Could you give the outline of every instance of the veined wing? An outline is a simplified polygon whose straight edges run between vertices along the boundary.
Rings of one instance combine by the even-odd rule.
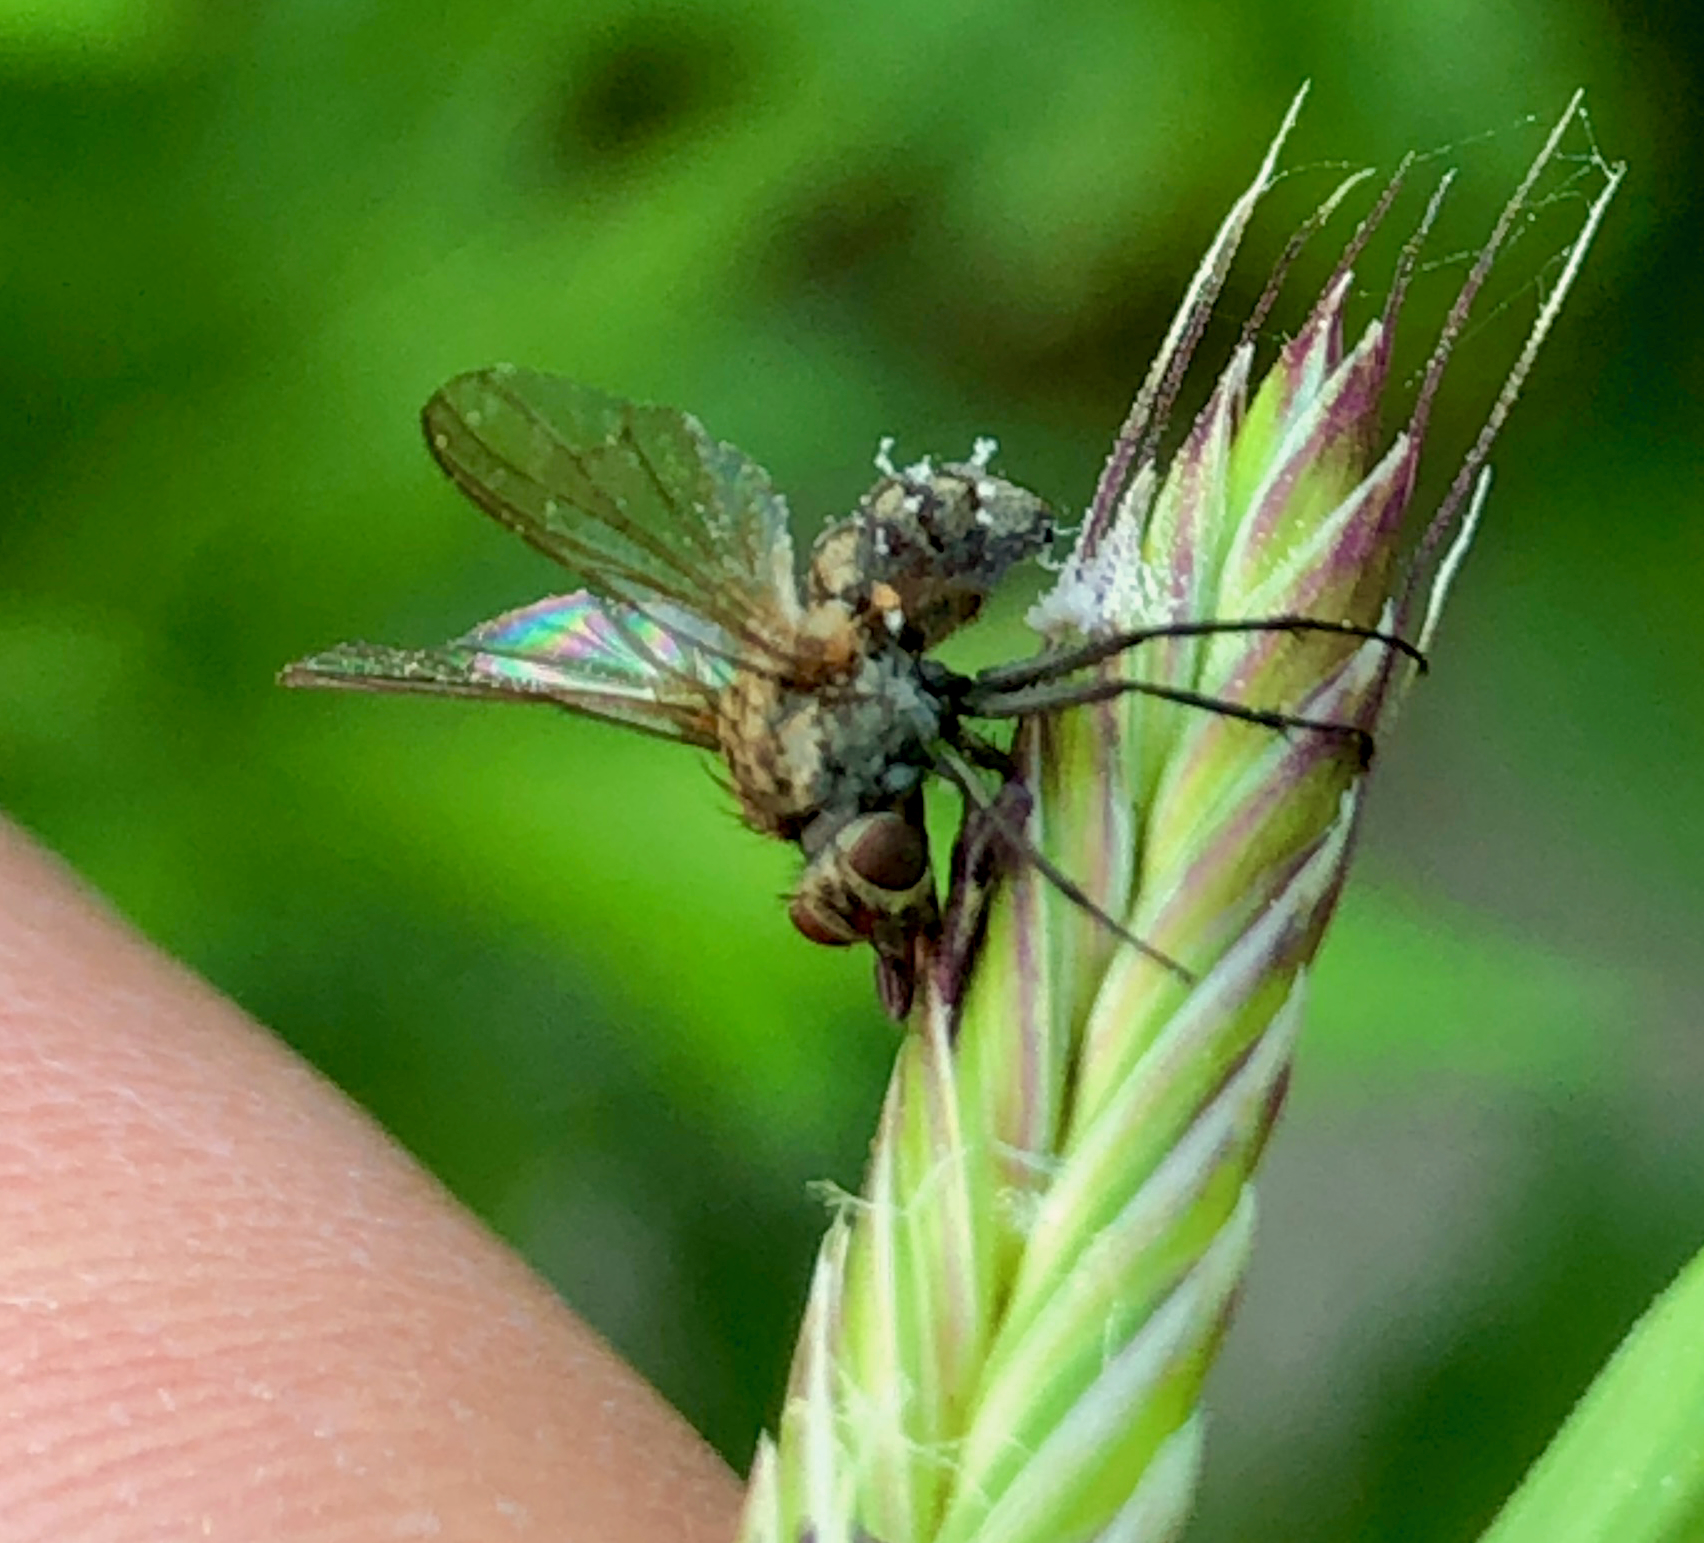
[[[714,440],[694,417],[678,410],[630,403],[549,374],[500,365],[457,377],[435,394],[422,413],[430,452],[461,490],[489,514],[606,595],[648,611],[655,596],[706,617],[757,656],[782,663],[800,604],[786,506],[762,468],[733,447]]]
[[[714,700],[732,675],[732,645],[708,623],[658,600],[641,610],[582,591],[549,598],[499,616],[438,649],[408,650],[351,642],[287,666],[280,678],[285,685],[383,691],[406,691],[547,702],[706,748],[716,747]]]

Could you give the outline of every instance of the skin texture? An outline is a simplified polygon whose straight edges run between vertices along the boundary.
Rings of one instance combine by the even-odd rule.
[[[734,1533],[740,1488],[725,1466],[656,1395],[357,1109],[215,992],[143,942],[25,837],[0,823],[0,1534],[11,1543],[178,1543],[182,1540],[550,1540],[554,1543],[722,1543]]]

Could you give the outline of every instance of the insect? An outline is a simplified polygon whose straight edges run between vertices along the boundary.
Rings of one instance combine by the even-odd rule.
[[[895,470],[882,453],[879,477],[850,516],[828,526],[812,545],[802,582],[796,570],[787,507],[761,467],[681,411],[626,402],[548,374],[500,366],[459,376],[434,395],[422,413],[428,446],[444,472],[477,505],[589,586],[502,614],[442,647],[418,651],[349,642],[286,667],[284,684],[427,692],[549,703],[719,753],[748,826],[799,846],[805,862],[788,910],[797,930],[820,944],[873,946],[880,999],[892,1017],[904,1018],[940,916],[921,799],[926,778],[939,773],[961,787],[972,810],[1115,932],[1152,954],[1024,841],[1013,801],[989,797],[975,769],[1010,772],[1002,753],[973,730],[971,720],[1008,718],[1108,695],[1107,682],[1075,687],[1065,677],[1150,636],[1275,626],[1365,634],[1364,629],[1300,618],[1158,627],[969,676],[946,669],[928,651],[972,618],[1011,567],[1048,549],[1057,521],[1041,498],[988,471],[992,442],[980,442],[969,461]],[[1258,723],[1366,736],[1356,728],[1208,701],[1203,704]]]

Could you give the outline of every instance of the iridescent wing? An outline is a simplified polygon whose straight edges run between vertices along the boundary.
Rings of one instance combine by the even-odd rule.
[[[677,410],[626,402],[552,375],[500,365],[457,377],[433,396],[422,416],[430,451],[458,487],[486,512],[578,575],[595,591],[649,612],[656,597],[707,619],[750,653],[783,663],[800,605],[786,505],[762,468],[733,447],[714,440],[694,417]]]
[[[284,685],[448,694],[547,702],[705,748],[716,747],[714,703],[733,672],[731,643],[704,620],[657,600],[641,610],[582,591],[549,598],[494,618],[441,648],[415,651],[351,642],[287,666],[280,677]]]

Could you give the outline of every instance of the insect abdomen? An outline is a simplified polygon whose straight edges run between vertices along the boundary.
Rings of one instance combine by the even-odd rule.
[[[718,738],[748,825],[763,833],[795,840],[806,823],[824,810],[848,814],[890,808],[919,784],[931,764],[930,747],[940,734],[941,706],[924,686],[910,657],[897,653],[865,656],[849,679],[808,687],[794,687],[762,673],[742,671],[721,695],[718,717]]]

